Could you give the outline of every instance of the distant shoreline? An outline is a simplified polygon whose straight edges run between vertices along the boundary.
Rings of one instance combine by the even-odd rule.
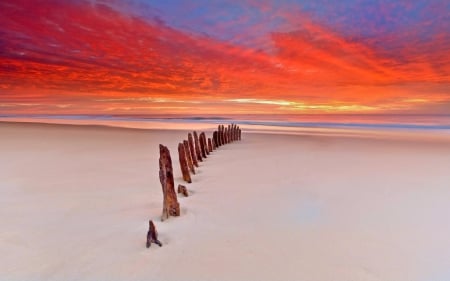
[[[406,127],[360,126],[325,126],[321,127],[317,126],[284,126],[280,123],[276,124],[261,122],[244,122],[236,120],[238,122],[229,122],[239,124],[244,133],[259,134],[276,134],[285,135],[329,137],[346,138],[365,138],[391,140],[446,142],[450,142],[450,129],[435,128],[429,127],[425,129],[420,126],[416,127]],[[141,121],[125,120],[103,119],[49,119],[27,118],[0,118],[0,126],[8,124],[12,126],[25,126],[31,128],[37,126],[57,126],[60,128],[67,126],[74,128],[78,127],[89,128],[93,130],[102,129],[140,131],[153,131],[157,132],[198,130],[199,131],[211,131],[217,128],[217,124],[213,122],[200,121],[176,120],[172,119],[166,120],[151,120]]]
[[[252,117],[246,118],[242,117],[198,116],[170,116],[164,119],[160,116],[144,115],[125,115],[123,116],[117,115],[15,115],[0,115],[0,122],[46,123],[50,124],[97,125],[104,125],[116,127],[130,127],[143,129],[152,128],[154,124],[160,124],[156,127],[167,127],[161,124],[199,124],[202,129],[206,124],[213,125],[219,124],[226,120],[227,122],[253,126],[266,126],[284,128],[322,128],[345,129],[375,129],[398,130],[437,130],[450,131],[450,115],[414,115],[415,117],[410,120],[405,116],[387,115],[385,119],[381,116],[347,115],[353,118],[348,120],[341,116],[332,120],[319,118],[315,121],[313,116],[308,116],[309,119],[299,119],[306,116],[298,116],[294,119],[288,120],[287,115],[286,120],[282,120],[280,116],[274,116],[268,120],[269,116],[265,116],[266,120],[253,120]]]

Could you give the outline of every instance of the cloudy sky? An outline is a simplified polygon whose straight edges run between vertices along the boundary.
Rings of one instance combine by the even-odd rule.
[[[390,1],[348,0],[261,0],[217,1],[209,0],[187,1],[178,0],[82,1],[15,0],[0,2],[0,113],[77,114],[286,114],[331,113],[407,114],[450,113],[450,2],[445,0]]]

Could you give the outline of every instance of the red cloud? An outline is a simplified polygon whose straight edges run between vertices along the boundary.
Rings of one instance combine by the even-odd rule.
[[[270,42],[270,51],[266,45],[261,52],[254,47],[243,47],[248,44],[235,45],[212,38],[180,31],[158,21],[151,22],[121,14],[105,5],[96,5],[86,2],[15,1],[0,4],[1,30],[3,43],[0,54],[0,91],[4,93],[1,102],[18,104],[28,102],[59,105],[60,110],[70,112],[74,109],[64,104],[76,105],[77,110],[98,111],[125,108],[153,109],[160,112],[176,112],[193,108],[180,106],[176,101],[204,101],[204,112],[236,110],[236,106],[222,101],[240,98],[267,100],[289,100],[297,103],[297,108],[351,108],[377,108],[381,111],[393,108],[406,99],[415,97],[430,102],[443,102],[449,98],[441,92],[427,92],[435,83],[450,84],[450,62],[447,48],[435,46],[448,46],[448,34],[438,34],[429,42],[420,42],[421,49],[405,44],[401,51],[404,57],[413,58],[409,61],[400,60],[365,42],[352,41],[308,20],[305,14],[300,21],[291,14],[284,15],[290,22],[291,30],[266,34],[264,38],[251,38],[256,42]],[[135,99],[149,96],[169,99],[167,103],[143,106]],[[264,112],[268,103],[256,103],[240,105],[244,112]],[[278,110],[280,106],[275,101],[270,109]],[[314,106],[303,106],[309,102]]]

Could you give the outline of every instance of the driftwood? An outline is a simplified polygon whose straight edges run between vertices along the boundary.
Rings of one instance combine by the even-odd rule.
[[[199,167],[197,159],[197,156],[195,151],[195,147],[192,135],[191,133],[188,133],[188,138],[189,148],[191,156],[192,161],[195,167]]]
[[[185,181],[189,183],[191,183],[192,182],[189,171],[187,158],[184,144],[183,143],[179,143],[178,148],[179,159],[181,171],[182,171],[183,179]]]
[[[208,151],[211,153],[213,151],[213,147],[212,143],[211,138],[208,138]]]
[[[186,197],[190,196],[189,195],[187,189],[184,185],[179,184],[178,187],[178,188],[177,192],[182,194]]]
[[[163,208],[161,220],[163,221],[171,216],[180,216],[180,208],[175,191],[174,187],[174,183],[172,163],[170,153],[167,147],[160,144],[159,146],[160,150],[159,167],[159,173],[160,181],[162,186],[163,194]]]
[[[193,134],[194,135],[195,149],[197,160],[201,162],[202,160],[203,162],[202,158],[202,155],[200,145],[198,136],[196,131],[194,131]]]
[[[150,220],[149,223],[149,229],[147,235],[147,239],[146,246],[148,249],[151,245],[151,243],[154,243],[160,246],[161,248],[162,244],[158,239],[158,234],[155,226],[152,220]]]
[[[186,154],[186,157],[189,169],[192,174],[195,174],[195,170],[193,162],[192,157],[190,150],[188,141],[186,140],[184,140],[183,143]]]

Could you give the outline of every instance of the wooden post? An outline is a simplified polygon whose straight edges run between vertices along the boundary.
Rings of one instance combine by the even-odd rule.
[[[210,153],[213,151],[213,147],[211,139],[212,138],[208,138],[208,149]]]
[[[181,171],[182,171],[183,179],[185,181],[189,183],[193,182],[192,181],[190,175],[188,166],[188,162],[186,158],[186,152],[183,143],[179,143],[178,148],[179,159]]]
[[[187,189],[184,185],[179,184],[178,187],[178,188],[177,192],[182,194],[186,197],[190,196],[189,195]]]
[[[229,143],[228,138],[228,129],[226,126],[224,129],[224,143],[227,144]]]
[[[204,134],[202,131],[199,136],[200,150],[202,157],[203,158],[207,158],[204,139]]]
[[[174,183],[172,163],[170,153],[167,147],[160,144],[159,147],[160,151],[159,166],[159,173],[160,181],[162,186],[163,194],[163,208],[161,220],[163,221],[171,216],[180,216],[180,208],[175,191],[174,187]]]
[[[195,147],[192,135],[191,133],[188,133],[188,136],[189,150],[191,154],[192,161],[195,167],[199,167],[195,150]]]
[[[188,164],[189,169],[192,174],[195,174],[195,170],[192,158],[192,155],[190,151],[189,144],[187,140],[184,140],[183,143],[186,154],[186,157]]]
[[[224,125],[221,125],[221,144],[223,145],[227,143],[225,143],[224,132]]]
[[[158,233],[154,224],[152,220],[150,220],[149,223],[149,229],[147,235],[147,239],[146,246],[148,249],[151,245],[151,243],[154,243],[160,246],[161,248],[162,244],[158,239]]]
[[[209,155],[210,152],[208,146],[208,142],[206,136],[207,135],[203,132],[202,132],[204,144],[206,155]]]
[[[217,131],[214,131],[213,134],[213,141],[214,145],[216,148],[216,150],[219,146],[219,139],[217,137]]]
[[[217,146],[220,147],[222,145],[221,140],[221,125],[218,125],[217,136]]]
[[[195,149],[197,160],[201,162],[203,161],[202,159],[202,155],[200,145],[198,136],[196,131],[194,131],[193,134],[194,135]]]

